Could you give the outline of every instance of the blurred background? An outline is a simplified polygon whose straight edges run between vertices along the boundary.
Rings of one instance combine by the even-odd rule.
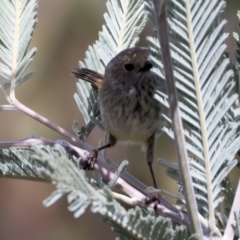
[[[76,80],[70,75],[71,67],[78,67],[78,61],[84,59],[84,55],[88,45],[92,45],[98,38],[98,33],[102,28],[104,21],[103,14],[106,10],[106,0],[39,0],[38,23],[30,47],[36,46],[38,50],[29,68],[36,71],[36,75],[17,88],[17,96],[20,101],[35,111],[72,133],[71,124],[75,118],[79,120],[80,124],[85,125],[72,95],[76,92]],[[102,223],[101,216],[88,212],[78,219],[74,219],[73,215],[67,210],[67,203],[65,197],[49,208],[43,206],[42,201],[50,195],[54,188],[51,184],[41,183],[20,180],[2,179],[0,181],[0,240],[50,240],[81,239],[85,240],[96,239],[114,239],[116,236],[107,224]],[[7,111],[1,113],[0,140],[12,140],[25,138],[34,135],[55,139],[64,138],[58,134],[19,112]],[[139,146],[124,146],[118,145],[108,151],[108,156],[119,162],[125,159],[131,160],[128,171],[147,185],[152,184],[148,168]],[[227,9],[223,15],[228,21],[225,30],[230,33],[227,43],[231,59],[234,59],[235,41],[232,36],[232,31],[238,31],[237,27],[238,21],[236,15],[238,8],[240,11],[240,1],[227,0]],[[157,141],[155,158],[164,158],[169,160],[176,161],[175,153],[172,151],[174,143],[165,136],[161,136]],[[159,187],[175,193],[177,189],[176,184],[167,177],[163,168],[154,162],[154,167]],[[99,130],[95,129],[89,138],[88,142],[95,147],[103,136]],[[239,170],[234,170],[231,177],[235,186],[239,176]],[[140,45],[146,45],[144,34],[141,35]],[[147,28],[144,33],[151,33],[151,27]],[[5,103],[4,98],[0,95],[1,104]]]

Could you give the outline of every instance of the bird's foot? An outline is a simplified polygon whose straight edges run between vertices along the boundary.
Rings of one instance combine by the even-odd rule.
[[[158,204],[160,204],[160,198],[158,194],[154,194],[154,195],[147,197],[146,196],[145,203],[146,205],[150,205],[150,204],[154,203],[154,209],[156,213]]]
[[[87,157],[82,164],[81,163],[83,169],[86,170],[93,170],[94,168],[94,164],[96,163],[98,155],[98,150],[96,149],[94,149]]]

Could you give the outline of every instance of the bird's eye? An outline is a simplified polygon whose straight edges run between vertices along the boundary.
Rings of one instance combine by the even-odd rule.
[[[124,66],[126,71],[132,71],[134,69],[134,65],[130,63],[128,64],[127,64]]]

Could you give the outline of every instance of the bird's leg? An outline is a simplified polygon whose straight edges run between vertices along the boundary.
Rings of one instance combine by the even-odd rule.
[[[104,149],[109,148],[113,146],[111,142],[109,142],[109,143],[101,147],[97,148],[98,151],[100,151]]]
[[[155,177],[152,166],[153,161],[154,157],[154,153],[155,139],[155,134],[153,134],[147,141],[146,159],[150,170],[151,176],[153,181],[153,185],[156,189],[158,188],[157,185]],[[158,194],[154,194],[154,195],[145,199],[145,204],[148,205],[152,203],[154,203],[154,208],[156,212],[157,209],[157,205],[160,203],[159,196]]]
[[[117,141],[115,137],[111,135],[109,135],[109,137],[108,144],[105,145],[99,148],[92,150],[92,152],[88,155],[86,160],[85,160],[83,165],[82,163],[82,168],[85,170],[93,170],[94,168],[94,164],[96,163],[98,155],[98,152],[104,149],[112,147],[116,144],[116,140]]]
[[[154,157],[154,153],[155,139],[155,134],[153,134],[147,141],[147,143],[146,158],[150,171],[153,182],[154,188],[158,189],[157,188],[157,185],[154,173],[152,167],[152,165]]]

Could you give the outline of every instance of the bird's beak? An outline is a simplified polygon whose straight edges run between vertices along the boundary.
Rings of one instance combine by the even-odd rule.
[[[139,70],[139,72],[143,72],[148,71],[153,67],[152,63],[148,60],[146,60],[144,64]]]

